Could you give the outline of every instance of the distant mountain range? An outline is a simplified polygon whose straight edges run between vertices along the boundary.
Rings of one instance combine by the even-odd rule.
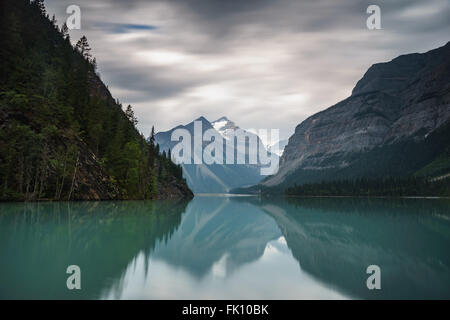
[[[290,186],[327,181],[362,178],[409,177],[415,176],[437,178],[448,176],[450,172],[450,42],[444,46],[422,54],[415,53],[400,56],[389,62],[376,64],[370,67],[363,77],[356,85],[350,97],[323,111],[309,117],[296,127],[295,132],[290,138],[281,158],[279,170],[276,174],[267,178],[259,185],[244,191],[281,190]]]
[[[268,147],[268,151],[273,152],[275,152],[277,155],[281,157],[287,144],[288,144],[288,139],[283,139],[285,140],[280,140],[277,142],[273,144],[272,144]],[[277,151],[274,151],[275,150]]]
[[[246,164],[213,164],[209,165],[205,164],[182,164],[183,170],[183,174],[189,187],[196,193],[226,193],[235,188],[254,185],[260,182],[265,176],[260,173],[261,164],[249,164],[246,160]],[[162,132],[158,132],[155,136],[156,143],[158,143],[161,151],[167,151],[172,150],[179,141],[171,141],[171,136],[174,130],[179,129],[186,129],[193,137],[194,131],[194,121],[200,121],[202,125],[202,132],[212,129],[219,133],[223,137],[224,151],[225,154],[225,144],[227,140],[234,139],[233,135],[236,130],[240,129],[235,123],[226,117],[222,117],[212,122],[203,117],[200,117],[185,125],[180,125],[168,131]],[[256,139],[258,145],[265,148],[260,138],[254,133],[243,130],[245,134]],[[248,159],[250,151],[246,150],[245,157]],[[236,156],[238,151],[235,146],[233,152]],[[205,142],[202,147],[202,150],[209,143]]]

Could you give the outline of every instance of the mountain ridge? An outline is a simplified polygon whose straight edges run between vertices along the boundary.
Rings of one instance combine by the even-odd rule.
[[[203,163],[199,164],[182,164],[184,177],[186,178],[189,187],[196,193],[226,193],[235,188],[253,185],[261,181],[266,176],[262,176],[260,172],[261,166],[258,164],[246,164],[212,164],[208,165]],[[155,139],[159,146],[161,151],[169,152],[179,141],[171,141],[171,135],[174,130],[179,129],[186,129],[193,137],[194,129],[194,121],[201,121],[202,125],[202,134],[207,130],[214,130],[222,136],[224,145],[228,139],[234,139],[233,134],[234,130],[240,129],[235,123],[224,116],[210,123],[205,117],[202,116],[185,125],[178,126],[167,131],[159,132],[155,135]],[[264,146],[261,140],[256,134],[244,130],[244,133],[255,138],[259,146]],[[238,151],[235,146],[233,153],[237,155]],[[202,149],[207,145],[207,142],[203,142]],[[246,160],[249,155],[248,151],[245,152]],[[226,148],[223,149],[225,155]],[[220,122],[220,126],[216,125]]]

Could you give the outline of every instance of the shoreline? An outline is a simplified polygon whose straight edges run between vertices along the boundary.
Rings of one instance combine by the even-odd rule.
[[[320,195],[316,196],[288,195],[283,195],[284,198],[379,198],[400,199],[450,199],[450,197],[446,196],[366,196],[356,195],[342,196]]]
[[[120,202],[143,201],[180,201],[187,200],[189,201],[196,197],[249,197],[272,198],[281,198],[285,199],[294,198],[345,198],[388,199],[424,199],[433,200],[446,199],[450,200],[450,197],[444,196],[362,196],[354,195],[342,196],[320,195],[315,196],[311,195],[306,196],[300,195],[263,194],[244,194],[222,193],[199,193],[192,196],[149,199],[85,199],[63,200],[58,200],[44,199],[28,201],[12,200],[4,200],[0,201],[0,205],[8,203],[40,203],[57,202],[61,203],[80,202]]]

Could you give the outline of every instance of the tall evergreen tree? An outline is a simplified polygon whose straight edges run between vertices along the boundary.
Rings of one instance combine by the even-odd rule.
[[[151,133],[149,139],[150,144],[153,148],[155,145],[155,130],[154,126],[152,126]]]
[[[134,114],[134,112],[131,105],[128,105],[125,111],[125,114],[131,123],[135,126],[137,125],[138,121]]]
[[[65,38],[63,39],[68,39],[70,38],[69,34],[69,30],[67,25],[65,21],[61,27],[61,31],[60,31],[62,35]]]
[[[90,60],[92,56],[91,55],[90,53],[91,49],[87,40],[86,36],[83,35],[77,43],[76,46],[76,48],[80,53],[86,60]]]
[[[44,4],[44,0],[34,0],[33,3],[34,5],[38,10],[42,16],[45,16],[46,14],[46,9]]]

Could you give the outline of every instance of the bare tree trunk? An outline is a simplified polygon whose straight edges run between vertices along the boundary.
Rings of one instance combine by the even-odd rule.
[[[6,173],[4,183],[3,193],[3,195],[4,199],[6,197],[6,193],[8,182],[8,176]]]
[[[38,200],[40,200],[45,186],[46,178],[47,180],[48,168],[48,161],[49,157],[48,152],[49,154],[48,144],[46,143],[45,142],[44,146],[41,159],[42,164],[41,169],[40,180],[39,185]]]
[[[55,192],[54,199],[57,200],[58,191],[59,185],[59,179],[57,175],[56,176],[56,181]]]
[[[57,200],[60,200],[61,194],[63,189],[65,177],[66,172],[67,160],[68,152],[67,150],[65,156],[64,161],[64,165],[61,184],[57,197]]]
[[[42,195],[43,190],[45,186],[45,182],[47,177],[48,168],[49,167],[45,166],[42,171],[41,174],[40,183],[40,187],[38,196],[38,200],[40,200]]]
[[[70,190],[68,197],[68,200],[70,200],[73,190],[75,178],[76,174],[79,161],[79,151],[78,153],[76,163],[74,170],[73,179],[72,177],[72,182]]]
[[[39,171],[40,164],[36,166],[36,172],[34,181],[34,185],[33,192],[31,198],[31,199],[35,199],[34,198],[37,192],[39,185],[39,181],[38,176],[39,178],[39,173],[40,169]]]
[[[20,157],[19,164],[19,174],[20,178],[19,187],[20,193],[23,193],[23,189],[24,171],[24,158],[23,153]]]
[[[30,176],[30,172],[26,169],[25,168],[26,172],[26,184],[25,195],[25,199],[29,198],[28,197],[30,186],[31,177]]]

